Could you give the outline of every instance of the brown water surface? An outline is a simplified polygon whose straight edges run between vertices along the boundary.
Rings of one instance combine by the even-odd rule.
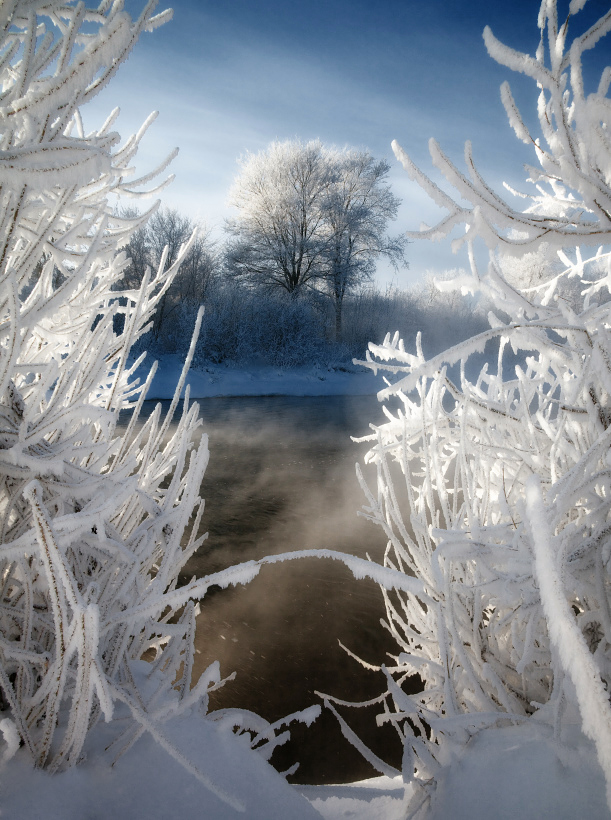
[[[193,575],[202,576],[237,563],[275,553],[308,548],[328,548],[381,561],[386,542],[382,530],[356,514],[366,500],[355,476],[355,462],[361,459],[368,446],[352,442],[350,436],[367,434],[369,421],[381,422],[382,410],[375,397],[250,397],[207,399],[200,402],[205,431],[210,436],[210,463],[201,489],[207,508],[201,527],[210,536],[185,569],[185,580]],[[222,590],[214,587],[202,602],[196,632],[197,675],[217,659],[224,677],[235,670],[236,678],[210,697],[210,709],[237,707],[251,710],[272,721],[322,701],[315,692],[324,692],[348,701],[364,701],[380,695],[386,687],[382,673],[364,669],[340,647],[339,642],[371,664],[389,663],[388,653],[397,654],[397,646],[379,621],[385,614],[381,591],[371,580],[355,580],[348,569],[338,562],[312,558],[264,567],[250,584]],[[377,774],[343,737],[336,719],[326,708],[310,729],[293,723],[290,742],[275,751],[271,761],[281,772],[299,760],[300,766],[292,781],[304,783],[347,782]],[[375,716],[381,708],[353,709],[340,706],[340,712],[360,736],[386,761],[400,768],[401,746],[393,729],[376,727]]]

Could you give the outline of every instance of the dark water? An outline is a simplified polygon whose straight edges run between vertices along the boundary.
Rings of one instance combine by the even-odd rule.
[[[201,400],[200,404],[204,427],[210,438],[210,462],[201,491],[207,506],[202,528],[210,537],[185,568],[185,578],[204,575],[236,563],[284,551],[323,547],[381,561],[386,541],[381,530],[356,514],[365,499],[355,475],[355,461],[361,460],[368,445],[352,443],[350,436],[367,434],[369,421],[382,421],[382,410],[375,397],[251,397]],[[385,690],[383,674],[364,669],[341,649],[338,640],[369,663],[381,665],[398,649],[379,621],[385,615],[381,591],[371,580],[356,581],[344,566],[331,560],[307,559],[264,567],[251,584],[221,590],[214,587],[202,602],[196,637],[198,676],[213,660],[219,660],[223,677],[235,671],[237,677],[211,696],[210,709],[237,707],[251,710],[272,721],[321,701],[316,692],[323,692],[350,701],[368,700]],[[304,783],[346,782],[377,774],[342,736],[336,719],[325,709],[310,729],[293,723],[290,742],[275,751],[271,761],[281,772],[299,760],[300,766],[292,781]],[[360,736],[387,762],[400,766],[401,748],[396,734],[390,727],[376,728],[375,717],[379,707],[358,710],[340,706],[339,711]]]

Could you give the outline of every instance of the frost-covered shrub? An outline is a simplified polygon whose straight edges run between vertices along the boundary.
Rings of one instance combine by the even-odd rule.
[[[418,330],[425,329],[430,353],[438,353],[449,342],[461,341],[482,330],[487,324],[484,312],[472,303],[459,299],[457,304],[438,291],[432,299],[421,285],[404,289],[390,288],[383,292],[371,287],[344,299],[344,332],[341,344],[334,341],[335,314],[331,301],[314,293],[296,298],[283,293],[267,293],[246,288],[241,283],[219,282],[209,290],[206,300],[206,316],[195,357],[196,367],[223,363],[248,367],[256,364],[283,367],[347,365],[352,358],[364,356],[369,340],[382,341],[389,326],[399,330],[402,338],[415,341]],[[184,340],[178,332],[171,338],[162,334],[153,348],[159,352],[180,352]],[[176,331],[188,325],[190,316],[195,314],[191,305],[183,303],[177,313]]]
[[[206,537],[198,535],[204,503],[198,494],[208,459],[207,438],[193,439],[199,424],[197,405],[189,405],[188,390],[175,428],[170,428],[193,353],[202,313],[197,314],[195,333],[169,412],[162,418],[160,405],[141,426],[137,419],[155,368],[142,386],[133,376],[143,357],[128,365],[129,348],[144,334],[192,243],[179,248],[169,269],[163,252],[156,271],[146,270],[137,286],[117,287],[130,261],[121,250],[144,219],[115,214],[108,202],[110,194],[135,195],[155,174],[130,181],[131,165],[145,127],[122,145],[112,128],[117,110],[98,131],[84,135],[79,110],[114,74],[143,30],[152,30],[170,17],[167,11],[153,17],[154,2],[149,2],[134,22],[118,2],[86,8],[84,3],[14,1],[0,4],[0,185],[0,635],[0,705],[6,760],[21,744],[34,765],[57,771],[80,762],[87,737],[102,717],[109,722],[117,709],[123,714],[110,728],[109,763],[147,731],[210,789],[238,809],[240,804],[217,788],[165,738],[162,723],[199,704],[206,711],[207,693],[221,685],[219,666],[214,662],[192,687],[196,601],[211,586],[249,580],[257,568],[231,569],[177,589],[179,571]],[[242,727],[253,729],[253,743],[267,756],[279,741],[272,726],[244,717]],[[119,411],[134,407],[127,427],[118,427]]]
[[[162,420],[157,411],[134,439],[137,409],[127,430],[117,430],[118,412],[147,391],[135,383],[126,359],[132,344],[143,332],[178,267],[146,274],[139,290],[112,291],[128,261],[120,252],[137,223],[112,216],[108,195],[132,192],[148,179],[125,181],[143,131],[118,147],[119,135],[111,129],[116,111],[99,131],[84,135],[78,109],[106,84],[143,30],[152,30],[169,15],[152,16],[152,3],[135,22],[115,4],[87,10],[84,5],[16,3],[0,8],[2,62],[0,122],[3,150],[0,167],[3,189],[0,219],[0,488],[0,685],[2,701],[34,763],[55,770],[79,762],[86,735],[102,715],[110,721],[116,699],[126,703],[141,728],[154,721],[131,676],[131,664],[147,649],[155,646],[157,667],[166,668],[167,689],[180,668],[183,700],[190,699],[190,641],[196,611],[191,603],[175,626],[167,626],[167,612],[176,610],[171,597],[180,567],[199,542],[194,529],[185,550],[180,539],[194,510],[203,511],[197,491],[209,456],[205,440],[194,450],[190,439],[197,425],[197,406],[185,407],[175,435],[167,436],[171,415]],[[112,325],[118,312],[125,315],[124,330],[117,336]],[[124,746],[138,736],[138,727],[125,729]]]
[[[611,12],[566,46],[568,27],[577,24],[583,2],[571,1],[569,18],[559,25],[555,0],[544,0],[540,12],[541,45],[533,58],[501,45],[487,28],[483,39],[496,60],[533,78],[540,87],[538,110],[542,140],[536,142],[525,127],[506,83],[501,95],[516,135],[534,146],[541,167],[527,169],[536,189],[522,213],[492,193],[475,168],[467,145],[468,178],[462,175],[431,140],[432,159],[459,192],[459,203],[443,192],[417,168],[397,144],[394,149],[409,173],[449,214],[427,234],[439,238],[461,223],[468,229],[456,244],[482,239],[491,251],[489,271],[480,275],[471,252],[471,272],[453,283],[464,292],[482,292],[493,303],[488,331],[427,360],[419,342],[410,354],[397,335],[371,347],[370,366],[389,374],[387,420],[375,428],[368,460],[377,466],[377,488],[368,489],[365,514],[383,528],[389,540],[384,563],[422,581],[421,593],[385,593],[388,625],[400,648],[391,665],[381,666],[388,684],[381,721],[391,721],[404,741],[403,777],[424,784],[447,762],[456,743],[460,748],[480,728],[537,719],[550,722],[561,740],[565,711],[579,710],[584,732],[594,740],[611,796],[611,712],[607,690],[611,684],[611,518],[611,306],[611,254],[603,248],[585,253],[579,247],[611,244],[610,68],[603,72],[598,88],[587,95],[583,86],[581,56],[611,30]],[[543,243],[559,262],[546,265],[520,289],[519,260],[528,252],[525,273],[532,273],[532,259],[541,262]],[[469,364],[489,340],[497,340],[497,359],[470,376]],[[581,284],[578,307],[565,294],[575,292],[574,283]],[[504,253],[518,260],[504,266]],[[502,275],[511,266],[511,282]]]
[[[388,332],[389,327],[399,334],[406,344],[415,344],[417,333],[421,332],[427,355],[437,354],[451,345],[469,338],[487,327],[486,312],[475,300],[469,300],[439,291],[433,284],[431,275],[422,283],[417,283],[407,288],[389,287],[383,292],[376,288],[365,289],[357,294],[346,299],[344,307],[345,330],[343,340],[353,356],[361,358],[369,342],[381,343]],[[447,272],[442,279],[452,278],[451,272]]]
[[[258,299],[252,304],[249,319],[249,331],[255,348],[264,360],[276,366],[287,367],[316,364],[323,358],[326,345],[321,329],[320,317],[308,301],[287,297],[282,294]]]
[[[196,361],[200,366],[210,362],[215,364],[228,363],[246,366],[254,364],[262,364],[281,367],[291,367],[316,364],[330,357],[324,333],[324,325],[321,315],[308,300],[284,294],[267,293],[246,288],[239,283],[228,282],[212,290],[206,303],[206,322],[198,345]]]

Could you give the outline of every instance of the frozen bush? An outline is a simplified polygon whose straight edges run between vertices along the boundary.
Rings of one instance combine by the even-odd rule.
[[[1,220],[0,311],[0,685],[3,704],[34,764],[58,770],[79,762],[86,736],[102,716],[109,722],[117,699],[128,705],[135,722],[124,730],[118,749],[127,748],[144,728],[151,730],[163,700],[149,705],[132,677],[132,665],[149,647],[155,647],[155,668],[164,669],[167,694],[180,668],[181,701],[189,701],[194,604],[187,605],[177,624],[170,627],[167,616],[186,603],[172,601],[179,568],[200,542],[195,530],[181,542],[193,511],[198,521],[203,507],[197,491],[209,456],[205,439],[194,450],[191,439],[198,425],[198,408],[185,406],[175,434],[167,435],[176,400],[165,420],[156,412],[134,438],[137,415],[148,385],[138,386],[126,361],[131,346],[145,330],[189,246],[183,248],[170,268],[146,272],[138,290],[112,290],[128,263],[125,254],[117,252],[137,226],[136,220],[114,216],[108,205],[109,194],[135,194],[145,180],[125,181],[144,129],[118,148],[119,134],[110,130],[118,112],[114,112],[100,130],[84,136],[78,108],[108,82],[143,30],[151,30],[168,18],[167,12],[153,17],[150,3],[135,22],[115,4],[87,10],[84,5],[6,3],[0,11],[3,52],[1,121],[4,150],[0,163],[4,189]],[[117,429],[118,415],[136,398],[137,406],[127,431]],[[113,328],[118,314],[125,316],[121,335]]]
[[[408,288],[389,287],[383,292],[376,288],[366,289],[346,299],[344,309],[345,325],[344,342],[351,355],[361,358],[369,342],[381,343],[390,328],[398,333],[406,344],[415,344],[417,333],[421,332],[426,355],[435,355],[451,345],[475,335],[487,326],[486,313],[474,300],[450,299],[448,294],[439,291],[432,283],[432,277],[428,276],[424,283],[418,283]],[[445,273],[443,279],[450,278]]]
[[[206,303],[206,322],[198,348],[197,361],[200,366],[206,363],[228,363],[245,366],[259,364],[282,367],[291,367],[317,364],[328,356],[328,347],[324,335],[324,326],[320,314],[308,300],[292,298],[289,294],[266,293],[249,289],[234,283],[226,283],[212,291]]]
[[[282,367],[347,365],[353,357],[362,357],[370,340],[382,341],[389,325],[399,330],[402,338],[415,341],[417,331],[424,329],[429,341],[428,351],[438,353],[447,341],[461,341],[478,332],[487,325],[484,312],[475,305],[461,300],[458,305],[450,303],[446,295],[437,291],[433,299],[424,300],[422,287],[418,285],[404,290],[389,288],[384,292],[371,287],[344,300],[344,335],[341,344],[334,341],[334,311],[330,301],[322,298],[292,298],[289,294],[268,293],[249,289],[238,283],[215,284],[208,292],[206,303],[206,317],[196,355],[197,367],[220,363],[248,366],[259,364]],[[162,336],[155,349],[161,353],[179,351],[185,343],[178,332],[166,345],[166,336]],[[177,314],[181,319],[176,325],[177,331],[184,326],[193,310],[188,304],[183,304]]]
[[[207,437],[194,438],[200,424],[197,404],[190,405],[188,388],[175,426],[171,428],[194,349],[203,311],[197,313],[193,340],[168,413],[163,418],[160,404],[142,425],[137,421],[155,366],[142,386],[134,375],[143,357],[128,365],[130,349],[150,326],[155,311],[196,242],[195,236],[177,249],[169,267],[167,252],[133,285],[118,286],[130,262],[122,250],[144,219],[117,214],[108,206],[109,195],[136,195],[156,173],[130,181],[134,156],[147,125],[121,145],[112,127],[119,111],[114,111],[100,130],[84,135],[79,110],[115,73],[142,31],[152,30],[170,17],[167,11],[153,17],[154,2],[149,2],[134,22],[117,1],[87,8],[84,3],[14,1],[0,4],[0,129],[3,149],[0,155],[0,644],[0,703],[5,761],[21,744],[34,765],[58,772],[81,761],[87,736],[102,719],[111,722],[109,762],[123,754],[146,731],[221,800],[240,810],[244,807],[191,764],[165,735],[163,724],[197,706],[206,712],[208,692],[223,685],[216,662],[196,682],[192,680],[196,602],[212,586],[246,582],[258,571],[254,565],[228,570],[178,588],[179,572],[207,536],[198,534],[204,505],[199,493],[208,458]],[[252,727],[253,743],[265,754],[285,736],[260,720]],[[133,409],[126,428],[119,425],[119,412]]]
[[[397,335],[369,348],[368,366],[388,374],[386,421],[375,427],[367,459],[377,467],[377,486],[370,489],[360,477],[368,500],[364,515],[381,526],[389,539],[383,564],[422,582],[420,593],[385,592],[388,628],[398,643],[397,656],[381,667],[387,686],[380,720],[394,724],[404,745],[402,776],[421,785],[417,800],[425,799],[441,767],[482,728],[537,719],[548,722],[562,742],[565,713],[579,710],[584,733],[594,740],[611,801],[611,624],[610,591],[611,405],[610,310],[611,254],[603,247],[585,253],[582,248],[611,244],[610,68],[604,70],[597,89],[586,95],[580,58],[611,30],[610,12],[566,46],[569,25],[577,25],[583,2],[571,1],[569,17],[560,25],[555,0],[543,0],[539,15],[541,42],[534,58],[499,44],[488,28],[483,35],[490,54],[498,61],[533,78],[539,86],[538,115],[542,139],[535,140],[525,125],[506,83],[500,92],[517,137],[534,146],[540,168],[527,168],[534,189],[527,210],[517,211],[493,193],[477,172],[468,144],[465,154],[470,176],[463,175],[431,140],[431,156],[461,197],[455,200],[424,176],[397,144],[394,149],[408,172],[448,214],[426,233],[433,238],[445,237],[461,222],[468,230],[454,243],[469,246],[471,271],[439,286],[484,295],[492,303],[487,330],[441,354],[426,358],[419,336],[411,353]],[[491,253],[487,273],[478,272],[471,244],[477,237],[486,243]],[[470,364],[493,339],[497,346],[496,360],[470,375]],[[579,283],[579,305],[565,297]],[[369,756],[382,772],[394,773],[384,762]]]

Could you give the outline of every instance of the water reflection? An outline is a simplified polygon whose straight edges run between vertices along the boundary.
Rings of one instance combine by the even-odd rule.
[[[200,403],[205,432],[209,433],[211,457],[201,492],[207,503],[202,529],[211,535],[185,568],[185,578],[204,575],[242,561],[291,550],[324,547],[381,560],[386,543],[382,531],[355,513],[365,501],[355,476],[355,465],[367,447],[353,443],[349,436],[367,433],[369,420],[381,420],[381,409],[375,397],[258,398],[206,399]],[[383,674],[364,670],[339,647],[338,640],[372,664],[384,663],[397,647],[379,623],[384,614],[381,592],[372,581],[355,581],[349,571],[333,560],[308,559],[263,568],[258,577],[247,586],[212,591],[202,602],[196,637],[197,659],[196,675],[218,658],[224,676],[235,670],[236,679],[211,696],[211,709],[233,706],[251,709],[271,721],[320,701],[314,692],[321,691],[349,700],[367,700],[384,690]],[[310,729],[293,726],[291,743],[276,751],[271,761],[282,771],[299,759],[301,766],[292,780],[305,783],[344,782],[376,774],[343,737],[334,717],[326,711]],[[344,710],[343,715],[385,760],[399,766],[401,749],[393,730],[375,728],[376,709]]]

